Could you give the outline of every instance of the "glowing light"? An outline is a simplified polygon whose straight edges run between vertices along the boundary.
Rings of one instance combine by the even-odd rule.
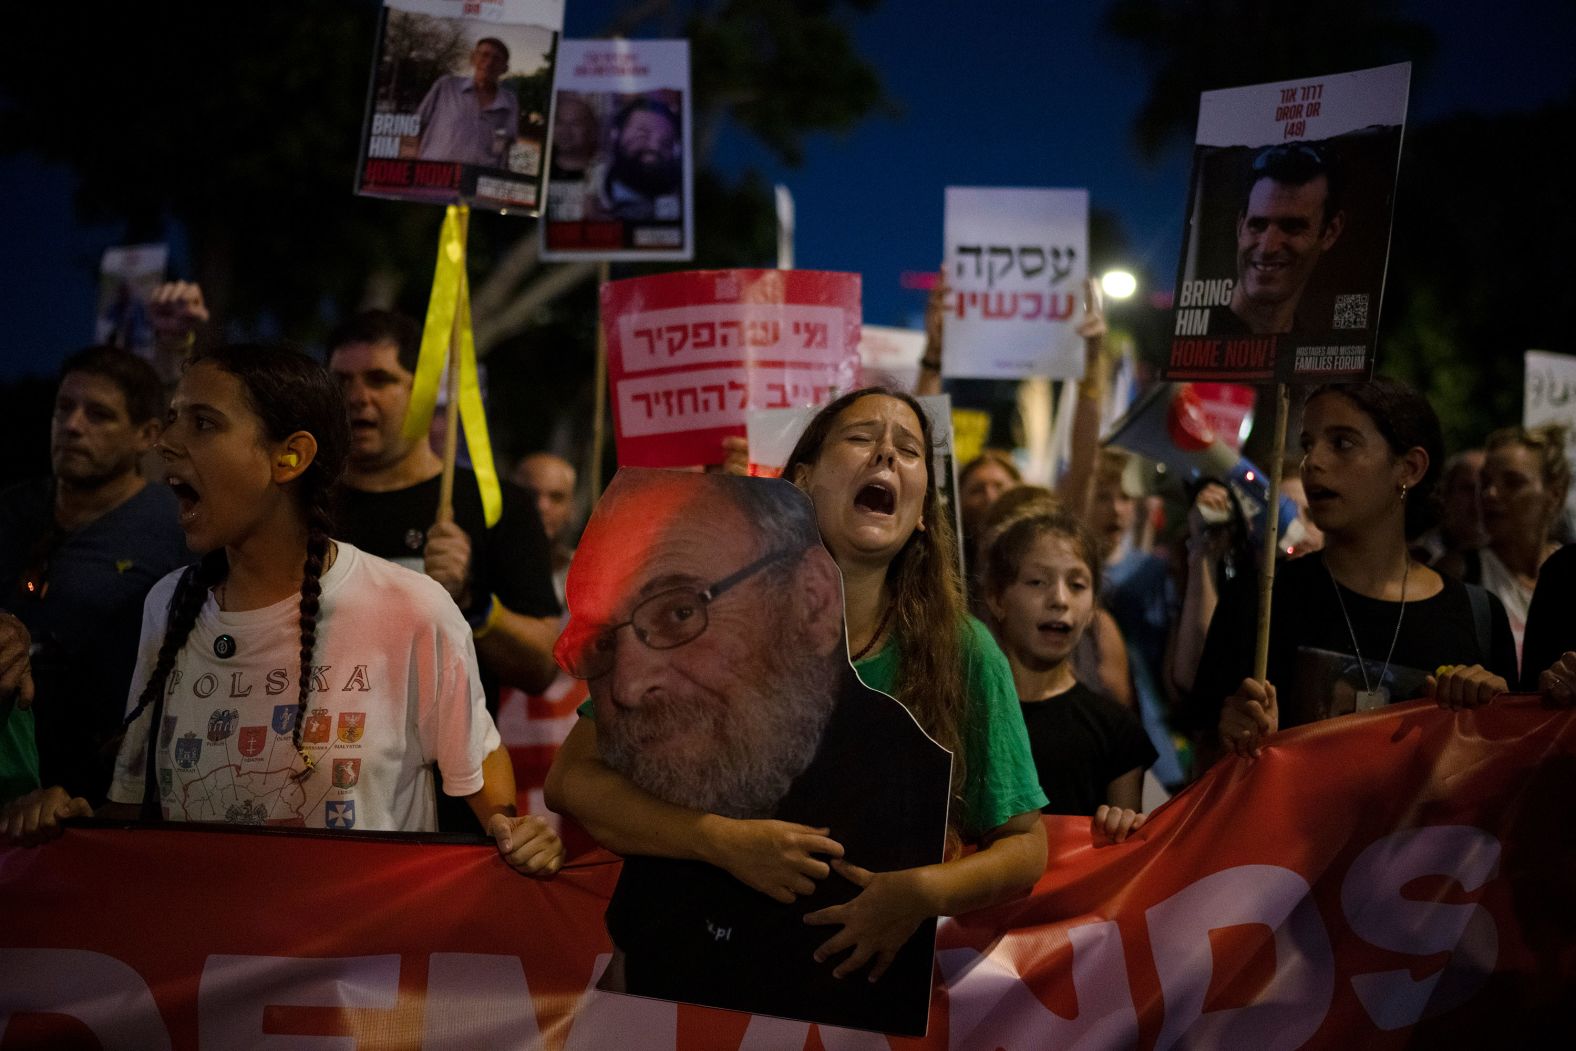
[[[1101,285],[1106,295],[1112,298],[1120,300],[1130,298],[1137,290],[1137,281],[1133,273],[1123,270],[1112,270],[1105,273],[1101,279]]]

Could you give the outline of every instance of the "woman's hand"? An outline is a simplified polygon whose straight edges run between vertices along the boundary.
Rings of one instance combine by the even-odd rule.
[[[71,797],[63,787],[52,786],[33,791],[14,800],[7,806],[0,821],[6,839],[13,845],[37,845],[58,837],[61,833],[59,821],[74,817],[92,817],[93,810],[85,798]]]
[[[1091,831],[1096,847],[1123,842],[1131,834],[1143,826],[1146,820],[1146,814],[1128,808],[1100,805],[1091,821]]]
[[[1496,696],[1510,691],[1505,680],[1479,665],[1467,666],[1446,666],[1439,669],[1436,676],[1427,676],[1424,683],[1429,696],[1434,698],[1439,707],[1452,710],[1473,709],[1488,703]]]
[[[0,612],[0,701],[14,701],[21,710],[29,709],[34,698],[34,686],[31,673],[31,639],[29,631],[21,620],[8,612]]]
[[[1209,482],[1200,489],[1187,515],[1188,534],[1187,547],[1189,555],[1196,555],[1212,560],[1220,559],[1229,545],[1229,531],[1225,528],[1231,516],[1231,502],[1228,490],[1219,482]]]
[[[1102,291],[1099,279],[1094,277],[1086,277],[1084,288],[1084,314],[1076,329],[1086,346],[1086,365],[1091,364],[1098,358],[1104,337],[1108,334],[1108,326],[1105,315]]]
[[[845,854],[843,847],[828,836],[829,830],[774,820],[739,820],[709,815],[711,848],[705,852],[706,859],[752,888],[784,904],[792,903],[797,896],[813,893],[816,880],[824,879],[832,870],[817,854],[839,859]]]
[[[723,460],[717,468],[716,473],[738,476],[749,476],[749,453],[747,437],[731,435],[722,439]]]
[[[1546,702],[1563,707],[1570,707],[1576,700],[1576,652],[1565,652],[1558,661],[1539,675],[1538,686]]]
[[[948,300],[950,292],[946,267],[938,269],[936,280],[928,292],[925,315],[925,327],[926,341],[925,356],[940,362],[943,348],[943,334],[944,318],[949,305]]]
[[[814,957],[819,964],[851,948],[850,954],[833,969],[834,977],[842,978],[854,973],[874,960],[867,980],[875,982],[887,971],[898,952],[922,921],[934,914],[922,892],[919,871],[914,869],[875,873],[838,859],[831,864],[837,873],[863,889],[848,903],[819,910],[804,917],[804,923],[815,925],[842,924],[842,929],[818,948]]]
[[[1250,678],[1244,680],[1236,692],[1225,700],[1218,729],[1223,746],[1242,757],[1255,757],[1259,755],[1262,738],[1278,730],[1278,709],[1275,686],[1267,682],[1262,683]]]
[[[559,871],[565,858],[565,848],[556,831],[539,816],[530,815],[512,816],[496,812],[488,820],[485,831],[494,838],[499,853],[507,864],[516,871],[528,876],[539,878],[550,878]]]

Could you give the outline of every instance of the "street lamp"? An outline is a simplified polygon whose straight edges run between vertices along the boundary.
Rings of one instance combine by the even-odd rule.
[[[1102,289],[1107,296],[1113,299],[1124,300],[1131,297],[1136,292],[1137,284],[1135,276],[1129,271],[1117,269],[1108,271],[1101,278]]]

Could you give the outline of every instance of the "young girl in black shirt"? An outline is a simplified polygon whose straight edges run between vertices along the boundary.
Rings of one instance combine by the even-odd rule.
[[[1071,656],[1093,620],[1101,564],[1093,538],[1073,516],[1059,513],[1024,517],[1008,526],[990,547],[986,557],[985,598],[1016,685],[1040,782],[1049,800],[1045,813],[1094,815],[1094,830],[1118,842],[1142,824],[1141,787],[1144,770],[1156,760],[1156,752],[1134,712],[1097,694],[1077,681]]]
[[[1303,453],[1301,473],[1311,518],[1326,537],[1323,551],[1281,565],[1274,586],[1267,682],[1250,678],[1257,591],[1250,580],[1224,596],[1211,625],[1194,690],[1192,720],[1202,728],[1217,720],[1221,746],[1240,755],[1257,755],[1263,737],[1279,728],[1429,695],[1448,708],[1473,707],[1504,691],[1516,668],[1513,642],[1503,607],[1489,595],[1443,576],[1409,556],[1407,538],[1421,533],[1438,515],[1433,489],[1444,457],[1440,425],[1430,405],[1417,391],[1393,380],[1316,387],[1306,402],[1300,443]]]

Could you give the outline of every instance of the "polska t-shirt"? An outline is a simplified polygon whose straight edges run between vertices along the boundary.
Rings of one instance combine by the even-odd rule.
[[[438,764],[447,794],[465,796],[482,788],[482,760],[501,743],[484,701],[470,629],[440,584],[340,541],[336,560],[324,575],[302,746],[313,758],[315,771],[306,778],[292,740],[298,709],[299,595],[256,611],[222,612],[210,594],[168,676],[155,756],[165,819],[348,829],[430,831],[436,828],[432,764]],[[127,702],[130,712],[150,675],[164,634],[170,600],[180,579],[178,571],[159,581],[146,600],[138,663]],[[120,752],[109,798],[120,803],[141,803],[152,705],[129,730]]]

